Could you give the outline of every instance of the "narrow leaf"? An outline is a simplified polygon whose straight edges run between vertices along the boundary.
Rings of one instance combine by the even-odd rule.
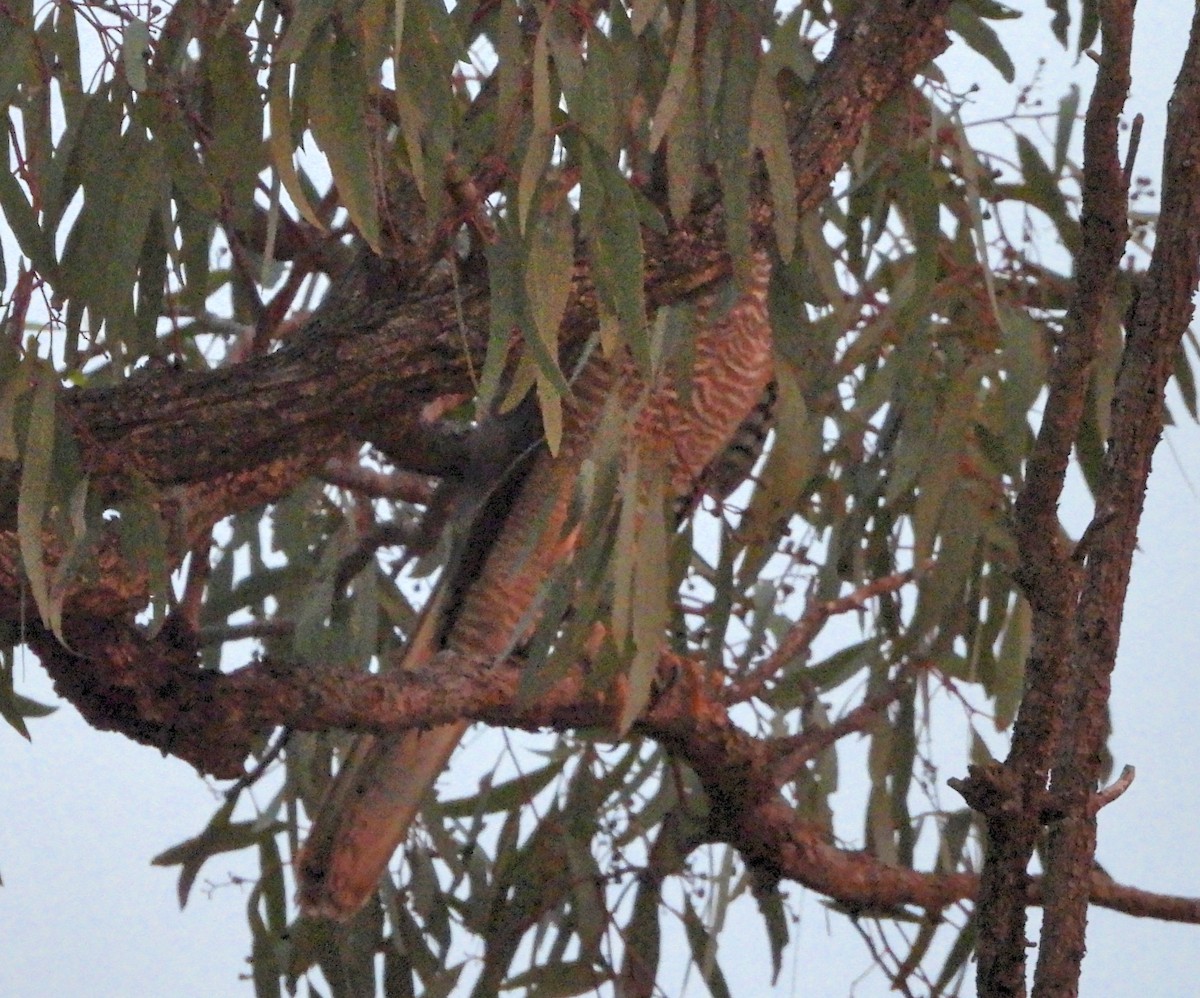
[[[758,75],[751,109],[751,141],[762,153],[767,170],[773,205],[773,224],[780,257],[785,262],[790,260],[796,241],[798,226],[798,206],[796,194],[796,182],[788,140],[788,124],[785,110],[776,83],[771,61],[764,61]]]
[[[152,53],[150,32],[147,23],[142,19],[135,17],[126,22],[122,42],[122,63],[126,78],[134,91],[139,93],[145,90],[147,85],[147,64]]]
[[[293,150],[291,138],[291,105],[289,95],[289,66],[276,62],[271,71],[268,90],[268,103],[270,126],[269,146],[273,164],[287,192],[305,220],[323,232],[324,227],[308,199],[307,192],[297,174],[293,160]]]
[[[656,151],[672,124],[688,89],[695,41],[696,11],[695,0],[686,0],[681,13],[668,73],[660,99],[652,120],[649,143],[650,152]]]
[[[380,235],[377,192],[377,172],[373,160],[371,138],[366,125],[367,93],[361,65],[349,41],[339,36],[315,61],[310,101],[310,112],[314,137],[327,157],[342,202],[359,232],[376,253],[380,252]]]
[[[37,365],[37,383],[33,389],[26,442],[22,455],[22,471],[17,514],[17,527],[23,567],[42,620],[49,625],[51,621],[49,583],[45,561],[42,533],[48,499],[54,444],[57,385],[53,371]],[[62,641],[62,634],[56,632],[56,636]]]
[[[517,205],[520,232],[524,232],[535,192],[549,158],[552,146],[550,80],[547,35],[548,26],[543,22],[535,41],[532,70],[532,105],[533,129],[519,176]]]

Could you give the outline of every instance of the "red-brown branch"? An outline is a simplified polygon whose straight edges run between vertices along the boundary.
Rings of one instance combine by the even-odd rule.
[[[1035,982],[1035,996],[1075,995],[1078,990],[1079,961],[1084,954],[1088,895],[1076,887],[1092,869],[1096,843],[1096,819],[1092,803],[1109,729],[1110,676],[1115,665],[1124,608],[1152,457],[1164,424],[1164,390],[1193,311],[1192,298],[1200,278],[1200,58],[1200,13],[1197,9],[1184,60],[1169,107],[1165,155],[1162,210],[1154,250],[1141,294],[1130,313],[1122,361],[1114,389],[1109,446],[1096,497],[1080,597],[1074,613],[1070,699],[1066,703],[1067,721],[1051,787],[1066,817],[1052,828],[1047,855],[1047,908]],[[1102,4],[1105,73],[1116,77],[1109,89],[1128,88],[1128,40],[1132,30],[1132,0]],[[1107,197],[1115,201],[1123,176],[1120,172],[1108,182]]]
[[[1128,63],[1132,5],[1115,0],[1103,5],[1104,53],[1085,123],[1081,250],[1076,265],[1075,293],[1049,373],[1048,395],[1041,426],[1026,468],[1026,483],[1017,500],[1014,530],[1021,558],[1016,576],[1033,609],[1033,644],[1026,668],[1027,689],[1015,723],[1012,749],[1004,769],[989,787],[973,786],[983,771],[975,771],[963,785],[964,797],[987,799],[988,847],[979,902],[978,993],[989,998],[1024,995],[1027,946],[1024,898],[1029,864],[1046,810],[1045,787],[1061,745],[1072,738],[1064,705],[1071,702],[1072,613],[1080,590],[1079,564],[1062,544],[1057,509],[1072,448],[1077,437],[1105,310],[1109,306],[1126,233],[1127,205],[1117,144],[1119,117],[1129,85]],[[1080,953],[1045,939],[1040,958],[1078,969]],[[1063,889],[1080,890],[1087,878],[1078,877]],[[1048,914],[1043,930],[1052,937],[1057,930]]]
[[[112,721],[127,706],[125,733],[187,759],[203,770],[231,779],[241,775],[245,754],[280,726],[307,731],[343,727],[369,731],[432,726],[463,717],[525,730],[614,727],[620,712],[619,691],[590,689],[584,669],[575,670],[530,702],[521,691],[521,662],[492,667],[443,655],[424,669],[380,676],[349,667],[316,667],[264,660],[227,675],[196,671],[190,652],[165,635],[150,643],[133,632],[103,631],[98,623],[94,632],[68,635],[76,641],[94,640],[128,649],[132,654],[92,673],[91,682],[104,684]],[[818,825],[800,816],[779,791],[780,780],[770,767],[776,746],[739,728],[725,709],[721,686],[700,664],[668,654],[660,663],[660,692],[636,726],[636,733],[655,740],[697,772],[713,804],[707,839],[733,845],[749,863],[774,876],[792,880],[848,906],[871,910],[909,906],[936,911],[976,895],[980,879],[971,873],[938,874],[889,865],[868,854],[836,846]],[[1092,878],[1092,902],[1131,914],[1200,923],[1200,900],[1158,895],[1119,885],[1097,872]],[[35,648],[74,679],[87,675],[69,653],[48,634],[33,634]],[[1031,882],[1026,903],[1041,904],[1041,885]]]

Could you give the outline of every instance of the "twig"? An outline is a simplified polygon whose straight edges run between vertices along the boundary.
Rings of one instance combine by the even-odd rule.
[[[1135,116],[1132,122],[1128,147],[1123,172],[1123,180],[1124,186],[1127,192],[1132,182],[1132,175],[1139,147],[1144,124],[1144,115],[1139,112]]]
[[[812,759],[842,737],[866,730],[878,722],[884,710],[898,699],[912,678],[912,668],[903,667],[885,687],[866,697],[863,702],[828,727],[811,729],[796,735],[772,740],[768,744],[778,759],[771,767],[772,777],[779,786],[788,782]]]
[[[197,632],[197,646],[204,646],[238,640],[288,636],[294,632],[294,621],[274,619],[273,620],[253,621],[237,624],[206,625]]]
[[[1093,815],[1106,806],[1122,796],[1131,785],[1136,775],[1135,767],[1126,764],[1119,776],[1112,784],[1093,795],[1090,805],[1090,810]]]
[[[227,789],[224,795],[227,802],[233,800],[242,792],[247,789],[260,779],[279,756],[291,738],[291,730],[284,730],[253,767]]]
[[[339,458],[331,458],[320,471],[320,477],[327,483],[374,498],[406,502],[419,505],[426,505],[432,497],[435,487],[428,476],[402,470],[385,472]]]
[[[871,581],[846,596],[826,601],[809,601],[799,619],[789,630],[775,650],[741,679],[732,684],[727,695],[727,703],[741,703],[758,695],[769,680],[791,666],[801,656],[806,656],[813,642],[830,617],[865,608],[868,601],[886,593],[895,592],[913,580],[919,572],[932,567],[932,558],[920,566],[908,569]]]
[[[414,542],[422,538],[424,534],[421,524],[408,525],[391,522],[385,522],[377,525],[362,536],[355,548],[344,557],[338,566],[334,584],[334,593],[340,593],[356,575],[364,569],[381,547],[402,546],[409,550],[409,556],[419,553],[413,550]]]

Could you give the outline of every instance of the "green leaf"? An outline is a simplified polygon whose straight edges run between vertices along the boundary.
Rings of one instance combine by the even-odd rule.
[[[738,588],[758,577],[766,563],[775,553],[777,542],[784,531],[821,459],[823,446],[821,419],[809,413],[795,365],[781,359],[776,366],[777,393],[774,442],[739,530],[742,537],[749,538],[738,574]]]
[[[623,703],[617,726],[618,735],[624,736],[649,702],[670,616],[669,540],[666,519],[666,470],[658,465],[643,468],[644,478],[638,484],[635,519],[637,523],[633,562],[633,594],[630,632],[633,644],[633,652],[628,675],[628,695]]]
[[[782,957],[789,940],[788,918],[784,903],[784,898],[777,881],[764,884],[754,890],[754,895],[765,924],[772,957],[772,984],[777,983],[782,966]]]
[[[621,485],[619,490],[622,500],[617,529],[617,537],[612,564],[613,595],[612,612],[612,634],[614,642],[618,649],[624,650],[630,638],[632,612],[635,596],[635,570],[634,565],[637,555],[637,523],[638,513],[637,494],[639,469],[638,464],[639,453],[635,450],[628,455],[626,465],[621,474]]]
[[[56,634],[62,634],[62,613],[71,584],[75,581],[93,547],[94,534],[88,530],[86,511],[88,503],[89,479],[85,476],[78,481],[70,496],[68,521],[69,531],[69,543],[55,569],[50,586],[51,629]]]
[[[202,54],[200,69],[204,83],[204,105],[210,137],[205,146],[205,156],[214,177],[224,191],[237,223],[248,227],[252,219],[258,174],[264,163],[262,152],[262,95],[259,83],[250,61],[249,42],[245,36],[228,30],[210,39]]]
[[[572,112],[584,133],[612,158],[619,154],[619,113],[616,103],[614,72],[610,41],[598,32],[588,36],[588,53],[579,94]]]
[[[1056,125],[1054,152],[1054,175],[1060,176],[1065,166],[1071,138],[1077,123],[1081,93],[1078,85],[1072,84],[1065,95],[1060,99]]]
[[[1027,601],[1017,594],[1014,607],[1009,615],[996,660],[996,675],[984,686],[994,701],[994,721],[998,731],[1006,730],[1015,717],[1025,686],[1025,666],[1032,644],[1032,611]]]
[[[1046,0],[1046,6],[1054,15],[1051,22],[1051,30],[1054,36],[1063,48],[1067,47],[1067,30],[1070,24],[1070,14],[1067,0]]]
[[[1188,328],[1181,340],[1176,354],[1173,372],[1180,394],[1189,414],[1194,421],[1200,419],[1197,406],[1197,385],[1195,375],[1186,346],[1190,342],[1193,354],[1197,353],[1197,340],[1194,333]]]
[[[657,15],[664,0],[633,0],[629,5],[631,9],[631,31],[636,36],[640,36]]]
[[[728,62],[721,83],[716,139],[717,163],[726,215],[728,249],[739,285],[744,285],[752,259],[752,250],[750,226],[751,180],[754,170],[751,137],[751,116],[745,112],[753,106],[754,90],[760,74],[761,61],[757,41],[744,32],[734,32],[729,40]]]
[[[563,761],[552,761],[537,769],[494,785],[482,786],[478,794],[446,801],[439,802],[437,806],[438,813],[448,818],[460,819],[480,815],[510,812],[528,803],[563,772]]]
[[[456,24],[443,4],[419,3],[405,6],[403,50],[395,50],[396,99],[409,169],[427,208],[427,217],[432,225],[440,221],[443,210],[444,190],[443,176],[448,161],[461,155],[465,150],[455,147],[459,136],[460,103],[457,88],[451,85],[460,59],[467,58]]]
[[[147,65],[153,54],[150,31],[146,22],[134,16],[125,23],[122,41],[122,64],[126,78],[134,92],[143,92],[147,86]]]
[[[20,459],[20,445],[18,444],[16,419],[18,410],[18,404],[32,388],[28,365],[22,364],[12,370],[7,381],[0,392],[0,460],[15,461]]]
[[[558,365],[558,340],[560,327],[570,298],[574,274],[574,242],[571,218],[564,204],[540,216],[528,232],[529,248],[524,275],[524,292],[536,336],[534,357],[545,379],[558,395],[566,394],[570,389]]]
[[[683,918],[685,931],[691,951],[692,958],[713,998],[733,998],[722,971],[716,961],[717,939],[710,932],[693,907],[690,899],[684,898]]]
[[[970,959],[975,951],[975,943],[977,939],[977,923],[973,910],[965,925],[956,937],[947,955],[941,971],[933,988],[933,994],[944,994],[951,985],[955,978],[965,974]]]
[[[659,920],[660,894],[660,879],[656,870],[640,877],[626,929],[625,940],[626,951],[620,981],[625,987],[619,987],[617,993],[650,994],[660,963],[661,933]],[[660,835],[660,840],[668,833],[665,825]]]
[[[546,24],[548,28],[547,40],[555,71],[564,99],[569,107],[574,106],[581,92],[584,72],[582,49],[579,42],[577,21],[560,5],[551,5],[547,11]],[[599,32],[594,32],[589,35],[589,40]]]
[[[403,46],[404,30],[406,11],[406,0],[393,0],[394,51],[397,55],[403,51]]]
[[[422,135],[425,123],[420,105],[401,76],[397,78],[396,105],[400,119],[401,131],[407,153],[410,172],[419,194],[424,200],[428,201],[430,193],[426,170],[426,154]]]
[[[773,205],[773,224],[780,257],[785,263],[791,258],[796,242],[799,221],[795,174],[792,163],[786,112],[777,87],[773,63],[766,61],[760,66],[751,107],[751,141],[754,147],[761,151],[768,175]]]
[[[666,81],[652,120],[649,142],[649,151],[654,152],[668,133],[683,102],[690,93],[689,81],[692,75],[691,69],[695,42],[696,10],[695,0],[686,0],[679,16],[679,22]]]
[[[505,991],[518,993],[533,998],[566,998],[570,996],[599,993],[607,975],[599,971],[592,960],[582,959],[570,961],[556,961],[551,964],[533,967],[506,980],[504,986]]]
[[[685,78],[685,90],[668,136],[667,158],[668,202],[671,215],[676,222],[681,222],[690,212],[693,195],[700,175],[702,138],[700,123],[699,92],[693,73]]]
[[[37,40],[32,26],[31,5],[17,5],[6,5],[0,12],[0,107],[7,108],[21,82],[34,73]]]
[[[211,216],[216,215],[220,207],[220,194],[197,155],[192,137],[182,118],[181,110],[177,104],[156,93],[150,93],[141,98],[147,105],[153,131],[164,147],[166,160],[169,165],[171,179],[177,191],[190,206],[204,214]]]
[[[13,173],[7,169],[0,173],[0,209],[23,254],[29,259],[38,273],[51,282],[56,281],[57,267],[55,254],[50,240],[37,221],[37,217]],[[7,136],[0,144],[0,151],[8,155]]]
[[[88,307],[93,330],[107,322],[110,347],[127,348],[134,344],[134,293],[151,217],[162,211],[169,189],[164,182],[164,150],[162,142],[148,140],[140,126],[123,131],[122,102],[110,96],[98,95],[89,100],[76,147],[77,165],[84,195],[83,206],[70,231],[63,254],[61,291],[78,305]]]
[[[968,46],[980,54],[999,72],[1006,82],[1012,83],[1015,77],[1015,68],[1007,50],[994,29],[966,4],[959,3],[951,5],[948,14],[949,27],[959,35]]]
[[[532,70],[532,107],[533,133],[529,138],[518,181],[517,204],[520,231],[524,233],[534,196],[552,151],[551,113],[552,107],[547,39],[547,25],[543,22],[535,41]]]
[[[275,64],[282,65],[297,61],[307,48],[316,30],[329,20],[337,4],[336,0],[306,0],[294,8],[286,30],[275,56]]]
[[[378,209],[377,171],[372,154],[371,138],[366,126],[368,110],[367,90],[361,64],[350,41],[338,34],[330,43],[321,47],[315,61],[309,98],[313,135],[328,160],[342,202],[358,231],[377,254],[381,251]]]
[[[269,79],[268,104],[270,128],[269,145],[273,164],[287,192],[305,220],[322,232],[325,228],[310,203],[305,186],[301,184],[294,165],[291,121],[292,109],[289,97],[289,71],[285,64],[276,63],[272,68]]]
[[[551,456],[557,457],[561,447],[564,429],[563,418],[562,396],[553,383],[538,369],[536,384],[545,440]]]
[[[1043,211],[1053,222],[1064,244],[1071,253],[1077,252],[1081,239],[1079,223],[1070,213],[1056,174],[1052,172],[1039,151],[1026,136],[1017,135],[1017,149],[1023,177],[1023,183],[1017,192],[1027,202]]]
[[[151,614],[148,630],[153,637],[165,621],[171,598],[169,570],[167,558],[167,532],[151,489],[143,487],[142,493],[124,501],[117,507],[120,515],[119,526],[122,554],[128,566],[146,569],[149,592],[149,607]]]
[[[17,514],[17,528],[23,567],[35,602],[43,622],[50,626],[52,618],[48,576],[43,543],[43,525],[47,511],[55,441],[55,412],[58,390],[56,375],[49,366],[34,362],[27,376],[35,379],[25,446],[22,452],[22,469]],[[56,637],[63,641],[62,632],[55,630]]]
[[[232,798],[220,807],[200,834],[162,852],[151,860],[152,865],[163,867],[181,866],[177,893],[180,907],[186,906],[190,890],[199,871],[207,860],[218,854],[241,850],[257,844],[267,837],[272,837],[284,828],[281,824],[274,823],[266,829],[261,829],[256,821],[230,821],[237,798]]]
[[[594,280],[601,309],[616,316],[622,335],[643,374],[649,378],[653,373],[644,294],[644,254],[637,201],[628,180],[603,158],[603,152],[585,139],[583,159],[584,171],[581,211],[581,222],[591,250]]]
[[[25,718],[39,718],[47,716],[57,710],[56,706],[42,704],[15,691],[13,684],[13,675],[11,664],[0,665],[0,717],[27,740],[32,740],[25,722]]]

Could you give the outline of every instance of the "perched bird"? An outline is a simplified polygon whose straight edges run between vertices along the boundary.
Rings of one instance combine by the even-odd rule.
[[[629,445],[666,463],[664,481],[675,497],[686,499],[763,398],[772,374],[771,338],[767,299],[771,268],[768,256],[760,250],[751,261],[748,280],[731,302],[710,291],[697,303],[694,357],[690,387],[682,393],[670,378],[646,386],[631,360],[596,355],[585,364],[564,403],[562,441],[556,457],[541,446],[515,465],[490,496],[464,553],[475,565],[467,573],[450,568],[405,651],[400,668],[420,668],[442,650],[476,660],[496,660],[510,652],[528,627],[543,584],[563,558],[569,558],[576,533],[570,528],[572,500],[607,404],[615,391],[624,409],[637,408]],[[459,722],[428,730],[359,738],[321,803],[307,841],[296,862],[299,902],[304,913],[343,919],[353,915],[369,897],[469,723]]]

